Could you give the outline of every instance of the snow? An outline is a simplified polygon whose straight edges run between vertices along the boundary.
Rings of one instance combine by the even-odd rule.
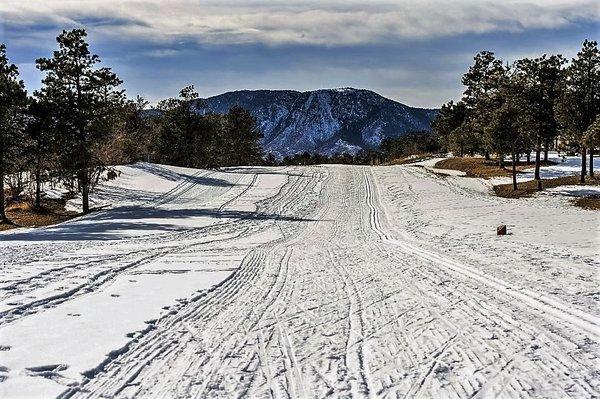
[[[584,187],[575,185],[569,186],[562,186],[548,189],[539,194],[554,195],[559,195],[569,197],[577,197],[596,196],[600,195],[600,186],[586,186]]]
[[[100,186],[93,201],[107,209],[46,229],[7,232],[0,234],[0,398],[72,397],[457,397],[592,397],[600,395],[600,379],[596,373],[600,334],[598,281],[600,214],[571,206],[556,194],[514,201],[490,195],[488,181],[452,175],[442,176],[428,172],[434,159],[415,166],[367,167],[334,165],[307,167],[255,167],[197,170],[142,163],[120,167],[121,177]],[[510,235],[495,236],[495,227],[507,223]]]
[[[579,175],[581,168],[581,158],[578,156],[567,156],[564,154],[560,154],[554,151],[550,151],[548,155],[548,160],[557,163],[554,165],[540,167],[540,175],[542,179],[548,179],[562,177],[572,175]],[[517,175],[517,180],[520,182],[534,179],[534,166],[524,172]],[[495,178],[490,180],[495,184],[511,183],[511,178]],[[596,156],[594,159],[594,167],[596,171],[600,167],[600,159]],[[531,157],[532,163],[535,158],[535,153],[531,153]],[[526,161],[526,157],[522,156],[521,161]],[[587,160],[589,169],[589,157]]]
[[[579,174],[581,169],[581,156],[568,156],[563,153],[559,153],[555,151],[549,151],[548,156],[548,160],[556,163],[556,165],[546,166],[541,168],[542,178],[552,178]],[[600,167],[600,160],[595,156],[594,163],[594,167],[596,168]],[[532,163],[535,159],[535,153],[531,153],[531,157]],[[533,168],[530,172],[530,178],[533,179]],[[520,160],[525,162],[526,158],[523,155]],[[589,157],[587,160],[589,166]],[[543,153],[542,158],[543,160]]]
[[[448,169],[444,169],[435,167],[436,162],[437,163],[445,158],[432,158],[422,161],[413,163],[415,165],[424,167],[428,171],[444,175],[451,176],[466,176],[466,173],[462,171]]]
[[[331,156],[338,154],[346,154],[355,155],[363,149],[361,147],[351,144],[344,140],[338,139],[335,143],[321,147],[321,153]]]

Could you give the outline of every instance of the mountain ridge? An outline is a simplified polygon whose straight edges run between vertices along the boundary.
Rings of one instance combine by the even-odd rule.
[[[237,105],[246,109],[256,118],[260,129],[264,136],[261,143],[266,152],[279,156],[284,156],[307,151],[329,155],[342,152],[356,153],[364,149],[375,149],[384,137],[396,137],[414,130],[428,130],[437,110],[432,109],[412,107],[384,97],[373,91],[346,87],[333,89],[321,89],[309,91],[283,90],[237,90],[202,99],[198,106],[199,113],[227,113],[231,107]]]

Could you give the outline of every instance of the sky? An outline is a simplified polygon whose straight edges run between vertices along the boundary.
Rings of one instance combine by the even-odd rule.
[[[596,0],[421,0],[306,0],[302,1],[264,0],[0,0],[0,42],[5,43],[10,60],[17,65],[29,91],[40,88],[42,76],[35,66],[35,58],[50,56],[56,47],[55,37],[64,29],[83,27],[88,31],[91,50],[100,56],[103,65],[112,68],[122,80],[129,96],[141,95],[153,103],[165,98],[175,96],[182,87],[193,84],[203,98],[232,90],[253,89],[278,89],[311,90],[322,88],[351,87],[369,89],[411,106],[435,108],[447,101],[459,98],[463,90],[460,79],[477,52],[487,49],[508,62],[521,58],[558,53],[570,58],[576,55],[584,39],[600,40],[600,2]]]

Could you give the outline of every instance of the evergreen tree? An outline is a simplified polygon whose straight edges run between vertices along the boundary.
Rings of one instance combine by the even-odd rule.
[[[563,66],[567,61],[559,55],[544,56],[534,59],[525,58],[515,63],[516,72],[523,87],[522,98],[529,105],[523,109],[530,115],[531,125],[528,127],[535,150],[535,173],[534,177],[538,182],[538,189],[541,189],[540,166],[542,142],[544,146],[544,158],[546,162],[549,146],[558,133],[554,107],[560,93],[559,86],[563,78]]]
[[[590,158],[589,171],[590,177],[594,178],[593,152],[592,149],[600,147],[600,114],[596,116],[594,121],[588,128],[585,134],[584,141],[586,146],[591,149],[590,154]]]
[[[253,165],[260,164],[262,159],[262,151],[259,144],[262,135],[258,129],[256,120],[248,111],[238,106],[233,106],[225,116],[226,127],[231,157],[230,161],[232,165]]]
[[[24,131],[25,117],[25,112],[27,101],[27,95],[25,90],[23,81],[19,79],[18,69],[16,65],[10,63],[6,53],[6,46],[0,43],[0,222],[10,223],[6,215],[5,208],[5,200],[4,185],[6,173],[17,172],[13,167],[23,155],[23,147],[25,143],[25,135]]]
[[[152,149],[155,133],[155,124],[152,123],[153,117],[147,112],[148,101],[138,95],[135,100],[128,101],[121,109],[121,120],[122,124],[117,136],[120,143],[120,150],[123,156],[123,161],[128,162],[145,161],[150,162]]]
[[[193,86],[189,86],[182,89],[178,98],[172,98],[161,101],[158,105],[158,109],[161,114],[159,121],[159,136],[157,145],[161,160],[166,163],[175,165],[191,167],[203,167],[207,165],[208,151],[208,139],[203,118],[197,111],[197,106],[199,102],[199,97]]]
[[[499,154],[511,153],[513,190],[517,190],[516,169],[517,155],[527,147],[526,143],[528,139],[527,130],[531,123],[529,115],[526,111],[529,106],[526,102],[523,93],[523,81],[517,76],[507,76],[501,79],[501,84],[488,101],[488,103],[493,105],[489,114],[490,117],[484,128],[485,133],[491,146],[491,149]]]
[[[597,42],[585,40],[582,49],[572,61],[566,71],[566,75],[562,87],[562,92],[556,105],[557,118],[563,131],[565,138],[579,144],[582,161],[580,179],[581,183],[585,182],[586,168],[586,155],[587,149],[585,137],[585,133],[598,115],[600,110],[600,53],[597,46]],[[590,147],[590,168],[593,173],[593,160],[594,148]]]
[[[54,142],[56,130],[53,128],[51,114],[50,110],[47,104],[35,97],[29,99],[27,114],[27,124],[26,131],[29,141],[28,156],[31,172],[35,180],[35,193],[34,206],[39,209],[41,206],[41,188],[47,172],[54,164],[55,153]]]
[[[241,165],[262,164],[262,152],[258,142],[262,136],[258,130],[255,118],[248,112],[242,108],[237,106],[232,107],[228,113],[224,115],[213,113],[203,115],[197,111],[201,100],[192,85],[181,90],[179,97],[165,100],[160,102],[157,109],[160,115],[156,120],[158,127],[158,139],[156,145],[156,151],[160,160],[165,163],[196,168]]]
[[[91,53],[86,40],[87,33],[82,29],[63,31],[57,38],[59,49],[53,53],[53,58],[41,58],[36,61],[38,69],[46,73],[40,95],[41,99],[47,103],[53,111],[57,129],[60,133],[59,141],[62,168],[75,175],[81,188],[84,214],[89,212],[89,194],[91,186],[96,182],[104,166],[97,155],[99,148],[109,138],[115,127],[117,111],[124,101],[123,91],[117,89],[122,82],[109,68],[95,68],[100,61],[98,56]]]
[[[438,137],[440,141],[446,145],[448,150],[454,151],[457,149],[460,156],[464,156],[466,146],[469,141],[468,133],[469,129],[465,129],[465,121],[467,114],[467,109],[465,103],[461,101],[455,103],[451,100],[448,104],[443,104],[431,125],[432,130]]]
[[[473,153],[478,150],[482,150],[488,160],[490,148],[492,144],[486,140],[483,129],[490,117],[489,112],[493,109],[489,107],[489,99],[499,87],[499,80],[506,74],[506,69],[503,65],[502,60],[496,58],[493,52],[486,51],[482,51],[474,57],[474,63],[464,75],[462,79],[462,83],[466,88],[463,94],[463,101],[466,106],[466,116],[465,121],[461,129],[463,135],[466,137],[473,147],[470,152]],[[500,157],[500,163],[502,163],[502,157]]]

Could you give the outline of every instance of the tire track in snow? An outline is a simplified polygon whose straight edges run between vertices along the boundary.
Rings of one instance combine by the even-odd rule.
[[[349,324],[348,339],[346,343],[346,359],[348,367],[354,375],[359,377],[358,386],[353,386],[353,395],[370,397],[372,391],[370,387],[369,370],[365,355],[364,347],[366,336],[364,326],[364,318],[363,314],[364,308],[362,299],[358,289],[350,274],[340,265],[331,249],[327,250],[333,266],[337,272],[344,279],[344,288],[348,297],[350,302],[349,313]]]
[[[213,290],[198,295],[159,320],[92,379],[74,397],[277,397],[300,396],[303,392],[314,397],[367,397],[367,391],[361,389],[361,373],[357,353],[362,352],[371,397],[467,397],[490,391],[512,397],[571,396],[595,396],[592,374],[580,370],[593,361],[573,349],[573,344],[542,336],[546,327],[537,328],[511,313],[513,297],[504,295],[489,296],[488,286],[449,270],[432,261],[402,250],[377,234],[374,224],[384,233],[388,225],[378,197],[378,187],[364,168],[327,166],[331,178],[318,199],[318,209],[308,213],[319,222],[293,224],[283,219],[255,224],[244,220],[227,227],[252,226],[243,236],[250,237],[264,226],[281,227],[283,237],[253,249],[230,279]],[[312,178],[291,177],[276,197],[260,204],[258,212],[304,216],[313,188]],[[501,373],[504,365],[515,378],[504,380]],[[544,357],[540,360],[532,344],[541,344]],[[344,353],[356,361],[344,366]],[[348,322],[362,337],[349,332]],[[581,356],[580,364],[570,360]]]
[[[179,320],[191,326],[204,320],[213,325],[206,332],[210,333],[211,329],[218,328],[221,333],[216,341],[210,343],[211,347],[210,356],[207,363],[200,360],[196,363],[189,365],[189,370],[185,373],[202,374],[202,370],[216,371],[204,377],[200,384],[191,384],[181,388],[191,396],[200,395],[211,383],[212,377],[218,369],[210,359],[221,359],[238,345],[240,328],[246,325],[242,330],[248,330],[247,322],[256,323],[243,314],[232,316],[229,311],[243,312],[243,309],[254,310],[247,301],[245,306],[244,287],[260,287],[253,281],[261,276],[260,266],[264,260],[265,250],[277,243],[272,243],[257,249],[253,252],[263,254],[254,262],[254,255],[244,261],[244,265],[228,280],[205,296],[199,299],[201,303],[194,299],[181,310],[177,312],[178,318],[172,321],[173,316],[166,317],[164,321],[158,320],[156,329],[151,331],[140,339],[140,345],[134,345],[125,353],[130,359],[127,363],[137,363],[133,359],[142,359],[150,357],[160,342],[169,341],[168,337],[178,324]],[[109,364],[103,374],[114,375],[110,378],[92,379],[82,387],[85,398],[92,392],[114,392],[118,389],[123,395],[127,387],[115,386],[113,381],[128,381],[128,386],[133,387],[131,377],[116,376],[128,372],[119,368],[112,368]],[[272,200],[275,209],[286,209],[294,206],[303,196],[295,187],[302,186],[313,189],[305,182],[298,184],[299,178],[289,184],[294,188],[291,193],[282,196],[288,200],[282,201],[281,196],[277,196]],[[150,373],[153,369],[151,364],[143,363],[144,372],[133,372],[136,381],[144,380],[146,372]],[[187,345],[182,342],[171,356],[179,358],[186,358]],[[220,324],[219,319],[230,323],[235,320],[234,325],[227,329],[223,329]],[[271,211],[276,210],[271,207],[262,205],[262,211]],[[276,288],[267,290],[267,292],[279,292]],[[208,348],[204,348],[201,353],[207,353]],[[242,302],[237,301],[237,306],[235,298],[240,298]],[[76,391],[71,394],[79,397]],[[243,304],[241,310],[236,307]]]
[[[381,218],[379,212],[378,196],[366,169],[364,169],[365,183],[369,193],[366,199],[371,210],[371,220],[373,229],[380,237],[384,241],[399,247],[404,251],[441,266],[454,273],[471,278],[527,304],[540,311],[544,314],[583,331],[595,339],[600,339],[600,318],[583,311],[575,309],[559,301],[542,294],[536,294],[526,289],[516,289],[509,284],[497,278],[483,274],[475,269],[411,244],[407,240],[401,241],[394,238],[381,227]]]

